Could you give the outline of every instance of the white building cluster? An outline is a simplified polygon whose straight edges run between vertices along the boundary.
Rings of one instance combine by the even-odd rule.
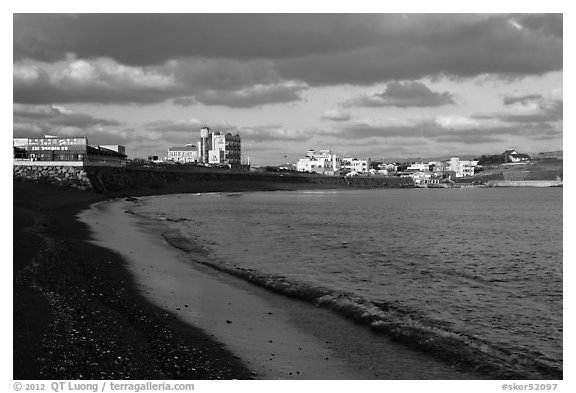
[[[345,175],[366,174],[370,172],[370,159],[361,159],[350,157],[346,157],[342,158],[327,149],[317,151],[315,150],[309,150],[304,158],[301,158],[296,164],[296,170],[299,172],[304,172],[321,174],[335,176]]]
[[[457,157],[453,157],[448,161],[444,162],[440,161],[434,161],[426,163],[413,163],[405,169],[416,185],[424,186],[424,185],[440,183],[442,179],[460,178],[474,175],[474,168],[478,165],[478,161],[462,160]]]
[[[478,165],[478,161],[462,160],[455,156],[448,161],[437,161],[414,163],[406,166],[399,164],[383,164],[379,165],[378,169],[371,168],[371,160],[352,157],[345,157],[341,158],[327,149],[318,151],[314,150],[308,150],[307,154],[296,163],[296,170],[299,172],[305,172],[336,176],[377,175],[385,175],[407,176],[412,177],[417,184],[431,184],[440,182],[441,179],[459,178],[474,175],[474,168]]]
[[[336,176],[340,174],[340,171],[342,162],[341,158],[334,154],[329,150],[322,150],[318,151],[312,150],[308,150],[306,157],[300,159],[296,165],[296,170],[299,172],[306,172],[322,174]]]

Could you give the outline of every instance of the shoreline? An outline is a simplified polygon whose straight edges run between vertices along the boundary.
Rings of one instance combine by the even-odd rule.
[[[193,257],[162,241],[162,235],[167,229],[164,224],[130,214],[124,214],[131,204],[125,201],[117,200],[95,206],[81,214],[81,220],[93,227],[96,244],[117,250],[128,262],[128,266],[143,294],[154,304],[175,312],[183,321],[212,333],[256,373],[258,379],[312,379],[319,380],[363,379],[486,379],[485,375],[463,371],[392,341],[386,336],[377,334],[324,308],[277,294],[204,264],[196,253]]]
[[[88,193],[46,185],[14,182],[15,283],[14,288],[14,377],[20,379],[74,378],[89,379],[233,379],[250,379],[256,377],[235,356],[213,340],[207,331],[190,329],[172,313],[153,305],[139,294],[122,258],[116,253],[87,243],[90,236],[86,226],[76,220],[75,215],[97,202],[103,202],[119,196]],[[211,185],[204,183],[191,192],[225,192],[302,189],[301,183],[284,187],[272,184],[249,185],[241,184],[223,184],[216,182]],[[134,336],[135,342],[116,341],[114,351],[117,357],[109,356],[113,363],[102,368],[103,362],[94,362],[102,348],[107,348],[108,335],[124,338]],[[193,367],[188,369],[180,364],[198,363],[194,356],[186,358],[188,349],[204,346],[207,358],[203,368]],[[156,195],[182,192],[177,190],[162,189],[156,192],[133,190],[132,196]],[[80,354],[57,353],[68,345],[87,345]],[[96,319],[101,317],[105,313],[105,319],[121,329],[109,329]],[[35,243],[35,237],[47,238],[52,245],[51,249]],[[152,341],[159,331],[168,333],[160,345]],[[17,244],[33,245],[22,254],[16,255]],[[138,361],[129,361],[121,354],[138,352]],[[112,280],[104,286],[112,290],[95,293],[103,280]],[[158,346],[174,347],[174,341],[179,341],[175,352],[162,351]],[[98,258],[115,262],[104,266],[98,266]],[[65,262],[80,262],[69,272]],[[161,363],[170,360],[164,368],[154,369],[154,363]],[[76,372],[78,362],[91,364]],[[521,379],[522,375],[514,374],[499,377]],[[140,351],[134,348],[143,343],[150,347]],[[33,218],[40,223],[27,230]],[[36,258],[42,267],[30,268]],[[142,316],[150,323],[138,323],[137,318]],[[306,189],[335,188],[314,185]],[[23,270],[32,270],[22,274],[16,266],[24,266]],[[478,371],[485,375],[491,374],[479,366]],[[188,359],[182,362],[173,362],[173,358]],[[82,342],[87,338],[99,345]],[[150,354],[154,355],[150,361],[143,359]],[[41,306],[43,301],[49,305],[47,310]],[[85,296],[88,289],[92,291],[91,296]],[[198,378],[199,369],[205,374]],[[34,250],[41,253],[38,258]],[[46,368],[52,362],[54,367]],[[220,370],[223,364],[227,370]]]
[[[281,182],[229,180],[199,181],[193,184],[162,184],[157,187],[143,186],[121,191],[98,194],[49,184],[13,181],[13,378],[25,380],[46,379],[251,379],[255,376],[230,353],[203,331],[190,328],[174,316],[151,304],[136,292],[132,278],[124,267],[124,262],[116,253],[89,243],[90,235],[87,227],[76,219],[76,214],[89,208],[91,204],[120,197],[133,196],[161,195],[175,193],[225,192],[338,188],[331,185]]]
[[[13,294],[14,316],[13,379],[147,379],[253,379],[251,372],[205,332],[182,323],[175,315],[151,304],[139,294],[123,260],[115,252],[88,243],[90,235],[87,227],[76,219],[77,213],[88,208],[93,203],[108,200],[110,196],[65,189],[56,186],[14,182],[14,287]]]

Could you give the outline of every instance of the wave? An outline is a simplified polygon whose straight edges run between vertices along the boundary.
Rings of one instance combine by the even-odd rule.
[[[496,379],[563,379],[563,369],[543,354],[537,353],[520,354],[512,350],[468,334],[452,330],[447,323],[429,318],[415,311],[382,301],[374,301],[349,293],[289,280],[282,276],[267,274],[253,269],[243,268],[227,262],[214,259],[208,249],[188,238],[178,229],[169,229],[161,235],[172,246],[188,253],[192,260],[243,279],[251,283],[283,295],[302,300],[333,311],[360,324],[370,327],[374,332],[383,334],[396,341],[464,369],[478,372]],[[178,219],[156,215],[155,219],[178,222]]]

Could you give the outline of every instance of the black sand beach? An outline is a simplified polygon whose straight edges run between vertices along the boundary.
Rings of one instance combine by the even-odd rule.
[[[13,302],[14,330],[13,345],[14,379],[249,379],[254,376],[235,357],[202,331],[186,325],[172,314],[152,305],[137,294],[132,278],[124,267],[124,262],[116,253],[88,243],[89,233],[85,225],[76,220],[76,214],[94,203],[126,194],[100,194],[78,191],[51,185],[13,182],[13,251],[14,281]],[[301,188],[308,185],[284,183],[280,185],[260,182],[199,182],[192,187],[188,184],[185,189],[167,186],[160,189],[146,189],[132,190],[132,195],[143,195],[184,192],[263,190]],[[309,187],[318,188],[323,186],[315,184]]]
[[[126,260],[118,253],[89,242],[91,234],[86,225],[77,219],[77,214],[96,202],[127,195],[84,192],[48,185],[14,182],[14,372],[13,379],[251,379],[260,377],[240,361],[239,353],[233,354],[213,338],[210,329],[202,330],[184,322],[177,313],[154,305],[139,292],[134,276],[129,272]],[[191,192],[234,191],[320,188],[324,185],[257,182],[212,181],[172,188],[132,190],[131,196]],[[496,378],[493,373],[471,365],[465,369],[473,374],[460,374],[460,370],[442,372],[434,379],[473,379]],[[535,374],[499,373],[497,379],[540,377]],[[425,366],[429,359],[423,359],[416,368]],[[427,378],[417,373],[410,379]],[[413,352],[407,346],[404,351]]]

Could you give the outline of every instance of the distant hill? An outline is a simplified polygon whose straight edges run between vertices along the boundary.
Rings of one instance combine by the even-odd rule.
[[[419,162],[442,161],[449,161],[453,157],[458,157],[462,160],[474,160],[478,159],[483,155],[495,155],[502,154],[502,152],[487,154],[489,153],[470,154],[465,154],[461,155],[457,154],[428,157],[401,157],[403,158],[396,157],[376,158],[372,158],[372,161],[377,161],[389,163],[392,162],[398,162],[402,163],[407,162]],[[549,158],[562,159],[563,155],[563,150],[559,150],[557,151],[530,153],[526,153],[533,159],[542,159]]]
[[[393,158],[372,158],[372,161],[380,161],[389,163],[392,162],[398,162],[402,163],[409,162],[419,162],[442,161],[449,161],[453,157],[458,157],[462,160],[473,160],[481,156],[479,155],[471,155],[448,155],[432,157],[423,157]]]

